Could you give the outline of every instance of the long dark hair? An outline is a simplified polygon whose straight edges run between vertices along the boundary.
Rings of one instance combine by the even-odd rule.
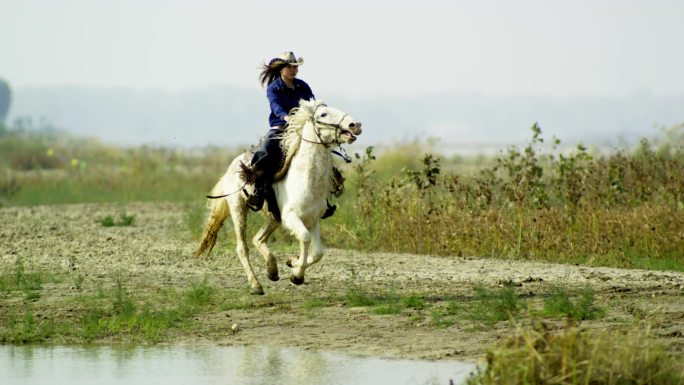
[[[259,76],[259,80],[262,86],[268,86],[279,77],[282,69],[288,66],[288,64],[285,60],[278,58],[274,58],[267,64],[263,63],[261,67],[262,70]]]

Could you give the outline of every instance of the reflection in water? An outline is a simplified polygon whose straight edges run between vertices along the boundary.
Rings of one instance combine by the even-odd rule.
[[[95,380],[99,384],[217,384],[298,384],[416,384],[448,384],[451,378],[456,384],[462,383],[469,373],[474,370],[474,365],[451,362],[436,362],[405,360],[392,360],[268,347],[226,347],[204,346],[142,347],[131,348],[111,347],[26,347],[0,346],[0,381],[3,385],[26,384],[92,384]]]

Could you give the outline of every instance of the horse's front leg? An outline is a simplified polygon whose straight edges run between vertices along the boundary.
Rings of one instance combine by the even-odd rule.
[[[292,273],[290,276],[290,281],[295,284],[300,285],[304,283],[304,279],[305,271],[308,266],[307,261],[307,257],[309,246],[312,241],[306,241],[300,240],[300,255],[298,259],[292,263]]]
[[[279,274],[276,259],[268,247],[267,244],[268,239],[273,232],[281,225],[269,216],[266,216],[266,223],[254,237],[252,241],[254,245],[264,258],[267,265],[267,276],[272,281],[279,281]]]
[[[320,231],[320,220],[315,226],[311,233],[312,233],[312,237],[310,251],[310,255],[309,255],[307,267],[319,262],[322,258],[324,252],[321,240]]]
[[[285,227],[291,230],[294,235],[300,242],[300,254],[298,258],[292,260],[290,264],[292,268],[292,273],[290,277],[290,281],[298,286],[304,282],[304,273],[307,266],[307,257],[312,237],[312,235],[303,223],[300,218],[292,214],[283,216],[283,223]]]

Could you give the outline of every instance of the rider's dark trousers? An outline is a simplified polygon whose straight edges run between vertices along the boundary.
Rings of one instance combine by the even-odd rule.
[[[283,154],[280,145],[281,140],[279,136],[282,134],[282,127],[272,127],[265,136],[259,146],[256,150],[252,159],[252,165],[259,173],[263,172],[262,178],[269,180],[273,178],[278,170],[281,166],[283,161]]]

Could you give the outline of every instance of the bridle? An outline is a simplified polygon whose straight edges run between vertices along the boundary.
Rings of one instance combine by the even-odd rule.
[[[320,104],[315,108],[313,113],[309,119],[312,123],[314,127],[314,132],[319,140],[318,142],[312,141],[304,138],[302,133],[298,133],[299,138],[306,142],[314,144],[319,144],[324,145],[327,149],[333,144],[340,146],[341,144],[339,141],[339,134],[342,129],[341,125],[345,118],[349,116],[346,112],[341,118],[337,124],[331,124],[323,122],[314,118],[319,107],[327,107],[327,104]],[[329,142],[325,142],[322,138],[321,139],[319,126],[323,126],[330,127],[335,129],[334,137],[335,139]]]

